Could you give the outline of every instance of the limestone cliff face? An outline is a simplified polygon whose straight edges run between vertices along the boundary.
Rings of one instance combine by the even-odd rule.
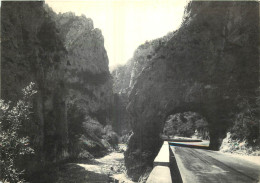
[[[119,93],[124,92],[122,93],[127,93],[129,92],[129,88],[131,76],[131,72],[133,67],[133,62],[129,61],[128,61],[126,65],[120,66],[116,68],[116,69],[112,71],[113,83],[113,90],[115,93]]]
[[[104,39],[100,30],[93,27],[93,23],[92,20],[83,16],[76,16],[71,13],[66,13],[64,14],[54,15],[53,17],[61,34],[65,46],[68,53],[68,58],[65,77],[66,87],[68,90],[67,100],[69,108],[68,110],[75,107],[82,112],[83,117],[83,121],[79,122],[79,129],[75,130],[69,134],[73,133],[76,134],[70,142],[69,152],[73,154],[73,156],[78,156],[82,157],[82,152],[89,152],[97,154],[100,154],[99,151],[105,151],[109,140],[111,143],[111,133],[114,138],[115,134],[110,131],[108,135],[103,129],[105,125],[112,125],[111,121],[112,119],[112,106],[113,100],[112,81],[108,67],[108,59],[106,51],[104,47]],[[69,126],[73,128],[73,117],[69,122]],[[83,122],[84,131],[80,131],[81,122]],[[99,129],[97,133],[92,129]],[[86,144],[92,144],[91,146],[87,146]]]
[[[84,16],[76,16],[71,13],[58,14],[55,20],[63,38],[66,49],[68,52],[68,57],[66,79],[69,91],[69,102],[75,103],[86,112],[86,114],[98,119],[99,122],[105,125],[110,123],[111,114],[109,117],[110,110],[113,101],[112,82],[108,67],[108,59],[106,51],[104,47],[104,39],[100,30],[96,28],[94,29],[92,20],[87,18]]]
[[[33,146],[39,159],[46,160],[50,162],[58,161],[71,156],[76,157],[88,157],[93,152],[104,151],[110,147],[109,143],[115,143],[115,134],[109,126],[103,129],[105,125],[111,124],[111,115],[110,111],[113,100],[112,83],[108,68],[108,59],[104,45],[104,40],[100,30],[93,28],[93,21],[83,16],[78,17],[70,13],[57,15],[44,5],[44,2],[2,2],[1,13],[1,32],[2,36],[1,75],[2,84],[1,89],[1,97],[6,100],[14,101],[20,99],[20,90],[31,82],[35,82],[38,92],[34,99],[33,105],[34,119],[34,123],[29,125],[28,132]],[[91,145],[84,147],[83,143]],[[74,144],[73,148],[68,146]]]
[[[6,100],[15,101],[20,98],[21,89],[26,86],[31,82],[35,82],[37,87],[38,92],[34,100],[34,123],[29,125],[28,132],[37,155],[42,159],[46,159],[54,161],[62,159],[67,155],[67,131],[65,93],[64,83],[63,79],[65,71],[64,71],[66,51],[57,30],[54,22],[43,9],[43,2],[2,2],[1,13],[1,32],[2,36],[1,51],[1,79],[2,83],[1,90],[1,97]]]
[[[137,79],[140,74],[145,68],[156,54],[159,50],[168,40],[172,38],[175,32],[171,32],[166,35],[166,36],[151,41],[147,41],[136,49],[132,58],[128,61],[126,65],[120,66],[113,70],[112,74],[114,81],[113,85],[114,91],[114,92],[118,93],[122,92],[126,93],[130,93]]]
[[[130,124],[132,123],[132,119],[127,110],[126,109],[128,102],[128,98],[131,91],[140,74],[145,68],[156,54],[159,49],[174,35],[173,31],[165,36],[151,41],[147,41],[136,49],[132,58],[125,65],[117,67],[116,69],[112,71],[113,83],[113,90],[115,93],[114,108],[113,106],[114,111],[113,116],[115,116],[114,120],[115,126],[119,126],[121,130],[117,131],[121,134],[126,134],[125,133],[130,131]]]
[[[256,90],[258,86],[259,69],[258,58],[259,34],[258,30],[259,19],[257,2],[194,2],[189,3],[186,10],[185,19],[180,29],[156,52],[138,78],[131,92],[128,110],[133,118],[133,124],[132,126],[134,134],[131,138],[129,144],[128,149],[125,154],[125,162],[128,169],[128,174],[136,180],[146,166],[150,166],[160,147],[161,143],[159,134],[163,132],[164,123],[168,115],[189,111],[196,112],[205,117],[209,124],[210,147],[217,150],[232,120],[233,115],[237,109],[238,100],[245,96],[249,101],[253,103],[256,96]]]

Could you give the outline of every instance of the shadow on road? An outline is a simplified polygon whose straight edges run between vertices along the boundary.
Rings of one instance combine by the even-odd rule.
[[[171,172],[172,182],[177,183],[183,183],[179,169],[177,165],[177,163],[173,153],[171,149],[169,147],[170,155],[170,168]]]

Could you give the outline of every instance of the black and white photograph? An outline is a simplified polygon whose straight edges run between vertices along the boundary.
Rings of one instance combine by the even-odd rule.
[[[0,170],[0,183],[260,183],[260,24],[259,0],[0,0]]]

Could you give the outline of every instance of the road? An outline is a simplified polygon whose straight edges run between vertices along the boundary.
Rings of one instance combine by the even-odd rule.
[[[172,151],[174,155],[179,169],[183,183],[245,183],[258,183],[260,176],[260,166],[256,164],[240,159],[219,152],[207,150],[199,149],[184,147],[170,146]]]

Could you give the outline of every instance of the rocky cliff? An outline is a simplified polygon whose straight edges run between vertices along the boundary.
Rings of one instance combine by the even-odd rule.
[[[1,32],[2,36],[1,59],[1,67],[2,71],[1,79],[2,83],[1,90],[2,99],[15,101],[20,98],[21,90],[31,82],[36,83],[38,92],[34,100],[34,123],[29,125],[27,130],[34,148],[40,159],[47,159],[53,161],[64,158],[67,154],[67,130],[65,94],[65,85],[63,79],[65,71],[66,50],[62,42],[54,22],[43,9],[43,2],[2,2],[1,13]]]
[[[36,152],[36,158],[43,160],[41,164],[47,161],[52,162],[58,161],[70,157],[89,157],[91,154],[107,150],[116,140],[115,134],[109,126],[104,128],[105,125],[111,125],[111,106],[113,101],[112,82],[108,68],[108,59],[104,45],[104,40],[100,30],[94,28],[92,20],[83,16],[78,17],[70,13],[57,15],[44,5],[44,2],[2,2],[1,9],[1,32],[2,36],[1,59],[2,75],[1,98],[6,100],[15,101],[21,97],[20,92],[22,88],[32,81],[36,84],[37,94],[33,100],[33,123],[28,125],[27,133],[30,137],[32,145]]]
[[[108,65],[108,59],[106,51],[104,47],[104,39],[100,29],[94,28],[92,20],[83,16],[76,16],[72,13],[54,15],[53,18],[54,19],[62,37],[63,42],[68,53],[68,58],[66,70],[67,70],[65,77],[68,91],[67,101],[70,108],[76,108],[83,112],[85,117],[84,122],[85,129],[91,129],[95,126],[100,128],[102,132],[105,125],[111,125],[112,115],[113,94],[112,87],[112,79],[109,72]],[[73,132],[79,136],[81,135],[79,142],[72,142],[70,148],[74,155],[80,152],[75,152],[75,144],[79,143],[85,151],[87,149],[93,152],[90,147],[82,144],[82,142],[87,142],[89,138],[94,147],[95,151],[104,150],[106,149],[105,144],[101,140],[105,134],[105,131],[100,134],[96,134],[89,130],[86,132],[77,131]],[[90,144],[89,142],[84,144]]]
[[[100,29],[94,28],[92,20],[83,16],[78,17],[70,13],[64,13],[66,14],[57,15],[56,21],[64,41],[65,46],[68,52],[68,58],[67,67],[68,71],[66,77],[70,92],[70,100],[75,101],[78,105],[82,105],[83,108],[90,113],[93,113],[94,117],[99,118],[103,115],[98,114],[99,111],[106,111],[110,107],[112,100],[112,82],[108,67],[108,59],[106,51],[104,47],[104,39]],[[109,119],[104,118],[99,121],[105,125]]]
[[[128,98],[130,93],[133,88],[134,84],[142,71],[149,63],[155,55],[158,50],[174,35],[173,31],[165,36],[151,41],[147,41],[136,49],[132,58],[124,65],[120,66],[113,70],[111,74],[113,78],[113,90],[115,94],[114,101],[114,108],[113,106],[114,112],[113,114],[114,118],[114,126],[117,126],[118,133],[124,135],[131,131],[130,124],[132,123],[132,119],[127,110],[126,109],[129,100]]]
[[[152,59],[160,48],[170,39],[171,39],[175,32],[171,32],[166,35],[166,36],[151,41],[147,41],[136,49],[132,58],[125,65],[117,67],[116,69],[112,71],[112,75],[114,80],[113,86],[114,90],[114,92],[119,93],[121,92],[126,93],[130,93],[138,77],[142,71],[148,64]]]
[[[176,31],[172,37],[154,53],[146,67],[140,74],[136,81],[130,95],[130,101],[128,105],[128,109],[133,119],[132,127],[134,134],[131,138],[125,156],[125,162],[128,169],[128,173],[136,181],[146,166],[151,166],[154,158],[158,152],[161,145],[160,134],[163,130],[165,120],[169,115],[188,111],[197,112],[207,120],[209,124],[210,146],[213,149],[218,149],[227,129],[231,124],[233,118],[238,109],[239,102],[242,98],[246,98],[248,102],[254,105],[257,95],[256,90],[258,86],[259,68],[258,57],[259,35],[259,11],[258,2],[203,2],[191,1],[187,7],[183,23],[180,29]]]

